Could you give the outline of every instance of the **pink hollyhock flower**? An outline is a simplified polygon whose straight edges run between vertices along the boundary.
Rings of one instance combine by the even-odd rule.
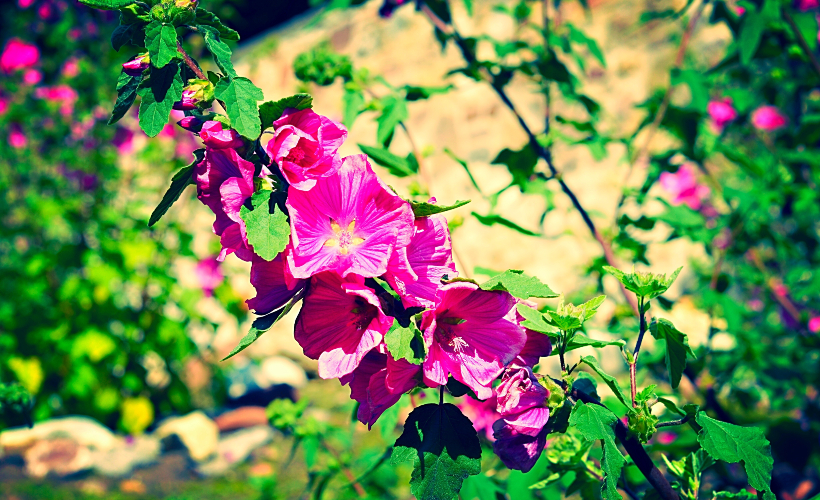
[[[508,369],[497,389],[498,411],[502,416],[493,426],[495,441],[493,445],[494,451],[508,468],[528,472],[536,463],[546,444],[546,432],[544,428],[549,418],[549,410],[545,404],[550,392],[540,384],[529,367],[515,368]]]
[[[211,257],[199,261],[195,269],[195,274],[206,297],[211,297],[215,288],[223,281],[224,277],[219,267],[220,263],[217,259]]]
[[[126,155],[131,153],[133,149],[133,142],[134,132],[130,129],[126,127],[117,127],[112,143],[117,148],[119,155]]]
[[[783,115],[777,107],[768,105],[764,105],[756,109],[752,114],[751,118],[753,126],[758,129],[763,131],[770,132],[775,131],[784,127],[787,125],[787,117]]]
[[[316,183],[316,179],[333,174],[341,164],[337,151],[347,137],[347,131],[344,126],[326,117],[317,114],[310,109],[298,111],[290,107],[273,125],[275,130],[273,139],[268,143],[266,150],[272,161],[278,165],[286,180],[296,189],[305,191],[311,189]]]
[[[10,73],[17,70],[29,68],[34,66],[39,62],[40,52],[37,46],[23,41],[17,38],[11,38],[7,43],[0,57],[0,70],[6,73]]]
[[[808,324],[808,328],[811,333],[816,333],[820,332],[820,316],[815,316],[810,318]]]
[[[467,282],[455,282],[444,286],[441,291],[441,299],[436,308],[424,312],[422,318],[422,328],[428,355],[423,364],[425,383],[431,387],[447,384],[448,374],[471,388],[480,399],[489,399],[492,395],[491,383],[518,354],[526,343],[526,334],[516,320],[515,298],[507,292],[494,292],[481,290],[477,285]]]
[[[242,203],[254,193],[254,165],[240,157],[234,149],[215,149],[207,148],[204,160],[195,167],[194,172],[199,200],[213,211],[216,217],[213,227],[214,232],[221,237],[222,250],[216,260],[222,261],[230,254],[235,252],[240,259],[251,262],[254,254],[247,241],[244,222],[239,215]]]
[[[359,402],[357,417],[359,421],[371,428],[383,412],[398,402],[402,394],[414,388],[417,384],[416,377],[420,370],[419,366],[410,363],[403,359],[396,361],[388,354],[380,353],[378,348],[367,353],[357,368],[350,374],[342,377],[340,381],[343,385],[350,384],[351,392],[350,398]]]
[[[287,270],[285,253],[289,251],[289,247],[272,261],[267,261],[258,256],[254,255],[251,268],[250,281],[258,293],[254,298],[246,300],[249,309],[260,315],[264,315],[280,308],[304,288],[307,283],[306,280],[294,279]]]
[[[655,439],[659,444],[666,445],[672,444],[677,438],[677,434],[674,432],[665,432],[661,431],[663,432],[659,432],[655,435]]]
[[[671,204],[676,205],[685,204],[694,210],[700,209],[710,193],[709,187],[704,185],[698,184],[695,174],[695,167],[688,163],[680,166],[676,173],[664,172],[660,175],[660,183],[664,190],[672,195]]]
[[[393,324],[393,319],[382,312],[380,302],[375,292],[364,284],[364,279],[354,275],[343,278],[333,273],[322,273],[311,278],[309,289],[297,318],[294,333],[295,338],[302,347],[305,355],[312,359],[318,359],[318,374],[322,379],[338,378],[351,373],[358,367],[365,354],[381,343],[385,334]]]
[[[73,113],[75,103],[79,96],[77,92],[71,87],[64,84],[54,86],[38,88],[35,92],[35,97],[60,104],[60,114],[66,117]]]
[[[737,117],[737,112],[733,106],[733,101],[729,96],[721,100],[716,100],[710,101],[707,107],[707,110],[712,122],[719,131],[722,131],[726,124],[736,119]]]
[[[494,422],[500,418],[500,414],[496,410],[497,402],[495,395],[484,401],[477,400],[466,395],[457,406],[467,418],[469,418],[478,433],[484,432],[486,438],[490,441],[494,441],[492,426]]]
[[[28,143],[28,140],[21,127],[17,124],[13,124],[10,128],[10,131],[8,139],[10,146],[16,149],[21,149],[26,147]]]
[[[797,0],[795,5],[798,10],[805,12],[816,9],[820,6],[820,0]]]
[[[79,64],[76,58],[69,58],[63,65],[61,69],[61,75],[65,78],[72,78],[76,77],[79,73]]]
[[[34,69],[27,69],[23,75],[23,82],[28,85],[35,85],[41,82],[43,77],[42,73],[38,70]]]
[[[394,251],[388,263],[386,279],[402,298],[405,306],[435,307],[439,300],[439,291],[442,285],[441,278],[446,275],[450,279],[458,276],[452,256],[452,248],[446,217],[439,215],[414,219],[415,232],[408,246],[399,248]]]
[[[214,121],[207,121],[202,126],[200,133],[200,137],[206,147],[214,149],[225,149],[229,148],[234,149],[242,147],[244,142],[239,134],[235,130],[231,129],[223,130],[222,122]]]
[[[182,91],[181,100],[173,103],[173,109],[183,111],[196,109],[198,101],[196,98],[196,91],[187,89]]]
[[[364,277],[380,276],[385,273],[390,255],[394,250],[408,245],[413,234],[414,217],[409,204],[389,189],[374,173],[365,155],[345,157],[342,165],[333,175],[316,179],[316,185],[310,191],[290,190],[287,203],[290,215],[291,231],[294,251],[289,257],[289,264],[294,277],[307,278],[324,271],[334,271],[344,276],[354,273]]]

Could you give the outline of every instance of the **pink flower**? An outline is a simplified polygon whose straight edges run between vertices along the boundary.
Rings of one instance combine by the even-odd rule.
[[[192,90],[187,89],[182,92],[181,100],[174,103],[173,105],[173,109],[183,111],[196,109],[198,102],[195,96],[196,92]]]
[[[660,175],[660,183],[663,188],[672,195],[672,199],[671,204],[676,205],[685,204],[694,210],[700,209],[710,193],[708,186],[698,184],[695,175],[695,167],[691,164],[687,163],[680,166],[676,173],[664,172]]]
[[[666,432],[662,431],[655,434],[655,439],[659,444],[666,445],[672,444],[677,438],[677,434],[674,432]]]
[[[493,424],[494,436],[496,440],[493,446],[494,451],[508,468],[528,472],[537,461],[546,444],[546,432],[544,428],[549,418],[549,410],[545,404],[550,392],[540,384],[529,367],[508,369],[497,389],[498,411],[503,417]]]
[[[23,82],[28,85],[35,85],[41,82],[43,77],[42,73],[38,70],[34,69],[27,69],[23,75]]]
[[[287,202],[292,230],[293,252],[288,261],[294,277],[306,278],[324,271],[334,271],[344,276],[354,273],[364,277],[380,276],[385,273],[389,258],[394,249],[406,247],[412,238],[414,217],[410,205],[389,189],[374,173],[364,154],[346,157],[340,169],[330,176],[318,178],[312,191],[290,190]]]
[[[39,62],[40,52],[37,46],[23,41],[17,38],[13,38],[7,42],[0,58],[0,70],[6,73],[10,73],[17,70],[29,68],[34,66]]]
[[[341,163],[337,151],[347,137],[347,131],[344,126],[326,117],[318,115],[310,109],[298,111],[290,107],[284,112],[283,116],[274,122],[275,136],[268,144],[266,149],[273,162],[279,166],[286,180],[297,190],[310,190],[316,183],[316,179],[329,176],[337,170]]]
[[[486,437],[490,441],[494,441],[492,427],[494,422],[500,418],[500,414],[496,412],[497,401],[495,395],[484,401],[477,400],[465,395],[463,399],[457,406],[467,418],[469,418],[478,433],[484,432]]]
[[[251,268],[250,281],[258,293],[255,297],[246,301],[249,308],[259,315],[264,315],[280,308],[305,287],[307,281],[294,279],[287,270],[285,253],[290,250],[286,248],[285,252],[281,253],[272,261],[267,261],[258,256],[254,255]]]
[[[439,302],[439,291],[442,285],[441,278],[446,275],[450,279],[458,276],[452,257],[452,247],[446,218],[440,215],[429,216],[415,219],[415,232],[408,246],[395,249],[388,263],[386,279],[401,296],[406,307],[414,306],[433,307]]]
[[[530,367],[534,366],[540,362],[540,358],[549,356],[552,351],[552,346],[550,338],[545,334],[527,329],[525,329],[526,335],[526,343],[519,354],[517,359],[523,364]]]
[[[217,259],[211,257],[199,261],[195,269],[195,274],[206,297],[212,296],[213,290],[223,281],[224,277],[219,267],[220,263]]]
[[[0,116],[2,116],[7,112],[10,105],[10,102],[8,98],[2,95],[0,95]]]
[[[803,12],[816,9],[820,6],[820,1],[816,0],[797,0],[795,5],[797,9]]]
[[[471,388],[480,399],[486,399],[492,396],[492,382],[524,347],[527,336],[516,320],[516,301],[509,293],[485,291],[468,282],[455,282],[444,286],[441,291],[441,299],[436,308],[423,312],[422,327],[425,345],[428,349],[428,355],[423,364],[425,383],[431,387],[447,384],[448,374]]]
[[[18,0],[18,7],[22,9],[26,9],[33,5],[33,4],[35,0]]]
[[[79,73],[80,68],[78,62],[76,58],[69,58],[63,65],[61,69],[61,75],[65,78],[70,79],[76,77]]]
[[[360,403],[357,414],[358,420],[371,428],[383,412],[398,402],[402,394],[414,388],[417,383],[416,377],[420,370],[419,366],[410,363],[403,359],[396,361],[388,354],[383,354],[376,348],[367,353],[358,366],[351,374],[343,376],[340,381],[344,385],[349,383],[351,390],[350,398]]]
[[[134,133],[130,128],[120,126],[116,129],[114,137],[112,140],[112,144],[116,147],[120,155],[126,155],[131,153],[133,149],[133,141]]]
[[[52,7],[47,3],[43,3],[45,4],[41,4],[37,10],[38,15],[41,19],[46,20],[51,17],[53,12]]]
[[[17,124],[13,124],[10,128],[10,131],[8,139],[10,146],[16,149],[21,149],[26,147],[28,143],[28,140],[21,127]]]
[[[223,130],[223,126],[221,122],[215,121],[206,121],[203,125],[200,131],[200,136],[205,146],[214,149],[225,149],[229,148],[234,149],[242,147],[244,142],[238,133],[232,129]]]
[[[736,119],[737,117],[737,111],[734,109],[732,100],[729,96],[721,100],[713,100],[708,103],[707,110],[709,115],[716,128],[720,131],[722,131],[726,124]]]
[[[71,87],[64,84],[54,86],[38,88],[35,92],[35,97],[60,104],[60,114],[67,117],[73,113],[75,103],[78,98],[78,93]]]
[[[364,285],[364,279],[354,275],[343,278],[333,273],[322,273],[313,277],[296,322],[294,333],[295,338],[302,347],[305,355],[312,359],[318,359],[318,374],[322,379],[338,378],[353,372],[359,365],[366,353],[381,343],[384,335],[393,324],[393,319],[382,312],[379,299],[373,290]]]
[[[247,241],[244,223],[238,213],[245,200],[254,193],[254,165],[240,157],[234,149],[215,149],[207,148],[204,160],[197,165],[194,170],[198,196],[201,202],[210,208],[217,217],[213,225],[214,232],[221,237],[222,250],[216,260],[223,261],[228,254],[235,253],[242,260],[251,261],[254,255]]]
[[[808,328],[811,333],[816,333],[820,332],[820,316],[815,316],[810,318],[808,324]]]
[[[123,72],[128,75],[136,77],[141,75],[150,65],[150,59],[148,53],[146,53],[137,56],[128,62],[122,64]]]
[[[200,132],[205,122],[200,119],[193,116],[187,116],[178,121],[177,124],[182,128],[191,132],[198,133]]]
[[[758,129],[763,131],[770,132],[775,131],[786,126],[787,124],[787,117],[781,113],[777,107],[768,105],[764,105],[756,109],[752,114],[751,118],[753,126]]]

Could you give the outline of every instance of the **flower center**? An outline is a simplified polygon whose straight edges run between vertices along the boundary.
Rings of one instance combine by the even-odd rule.
[[[337,222],[331,219],[330,224],[333,232],[333,236],[325,241],[324,246],[329,247],[339,247],[339,252],[343,255],[349,254],[349,248],[361,244],[365,239],[354,235],[355,225],[355,220],[350,222],[350,223],[346,228],[342,228]]]
[[[378,315],[378,309],[358,296],[355,300],[355,305],[351,311],[355,315],[355,319],[352,322],[353,326],[358,330],[365,330],[369,325]]]
[[[303,160],[306,154],[301,148],[299,148],[297,143],[297,146],[290,150],[288,154],[284,159],[287,161],[298,164]]]
[[[453,328],[448,325],[457,325],[466,321],[459,318],[450,318],[448,317],[439,319],[435,334],[435,338],[440,345],[446,345],[452,348],[455,352],[460,353],[469,345],[463,337],[457,335]]]

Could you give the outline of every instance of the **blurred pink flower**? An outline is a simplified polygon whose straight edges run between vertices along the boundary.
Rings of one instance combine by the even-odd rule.
[[[820,332],[820,316],[814,316],[809,319],[808,326],[810,332],[812,333],[816,333]]]
[[[698,210],[702,207],[703,203],[709,196],[710,190],[707,186],[698,184],[695,174],[695,168],[691,163],[687,163],[680,166],[676,173],[664,172],[660,175],[660,183],[663,189],[672,195],[671,204],[676,205],[685,204],[694,210]]]
[[[732,100],[729,96],[723,99],[710,101],[707,108],[708,113],[711,119],[718,131],[722,131],[726,124],[736,119],[737,117],[737,112],[733,106]]]
[[[77,76],[79,72],[79,66],[78,62],[76,58],[69,58],[63,65],[61,69],[61,75],[65,78],[73,78]]]
[[[35,0],[18,0],[18,7],[22,9],[26,9],[33,5],[34,1]]]
[[[797,0],[795,5],[797,9],[803,12],[816,9],[820,6],[820,0]]]
[[[0,70],[6,73],[10,73],[17,70],[29,68],[34,66],[39,62],[40,52],[37,46],[23,41],[18,38],[13,38],[7,42],[0,58]]]
[[[483,432],[489,441],[494,441],[493,431],[492,427],[494,422],[502,417],[497,411],[497,400],[495,394],[492,397],[484,401],[477,400],[469,396],[464,396],[461,402],[457,405],[464,415],[469,418],[477,432]]]
[[[660,444],[664,445],[668,445],[674,442],[677,438],[677,434],[674,432],[662,432],[664,431],[658,433],[655,437],[656,441]]]
[[[41,82],[43,77],[42,73],[36,69],[27,69],[23,75],[23,82],[28,85],[35,85]]]
[[[2,95],[0,95],[0,116],[4,115],[7,111],[10,105],[9,100],[8,98]]]
[[[13,148],[20,149],[24,148],[28,145],[28,140],[22,129],[18,124],[15,124],[10,127],[10,131],[8,139],[9,143]]]
[[[112,143],[117,148],[119,155],[126,155],[131,153],[133,149],[133,142],[134,132],[130,129],[126,127],[117,127]]]
[[[37,88],[35,95],[37,98],[60,104],[60,114],[67,116],[72,114],[74,110],[74,105],[78,97],[78,92],[68,85],[62,84],[54,86]]]
[[[37,10],[37,14],[41,19],[46,20],[52,16],[53,12],[51,5],[48,3],[41,4]]]
[[[82,36],[82,31],[78,28],[71,28],[68,33],[68,37],[70,40],[75,41],[80,38],[81,34]]]
[[[206,297],[212,296],[213,290],[222,282],[224,277],[219,267],[220,263],[215,257],[210,257],[199,261],[195,269],[195,274]]]
[[[758,129],[769,132],[777,130],[786,126],[787,122],[787,118],[776,106],[765,105],[756,109],[752,114],[751,118],[753,126]]]

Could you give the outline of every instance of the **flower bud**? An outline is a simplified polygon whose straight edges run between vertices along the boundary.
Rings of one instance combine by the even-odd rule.
[[[244,146],[244,142],[237,132],[232,129],[223,130],[222,123],[217,121],[208,121],[203,124],[199,134],[205,146],[216,149],[225,149],[230,148],[235,149]]]
[[[200,132],[205,122],[198,118],[194,116],[187,116],[177,122],[180,127],[191,132],[198,133]]]
[[[144,53],[127,62],[122,65],[124,73],[131,76],[138,76],[142,74],[144,70],[148,68],[150,62],[149,53]]]
[[[187,87],[183,90],[181,100],[175,103],[173,107],[178,110],[190,110],[198,108],[208,108],[214,99],[214,86],[210,81],[206,80],[190,79]]]

